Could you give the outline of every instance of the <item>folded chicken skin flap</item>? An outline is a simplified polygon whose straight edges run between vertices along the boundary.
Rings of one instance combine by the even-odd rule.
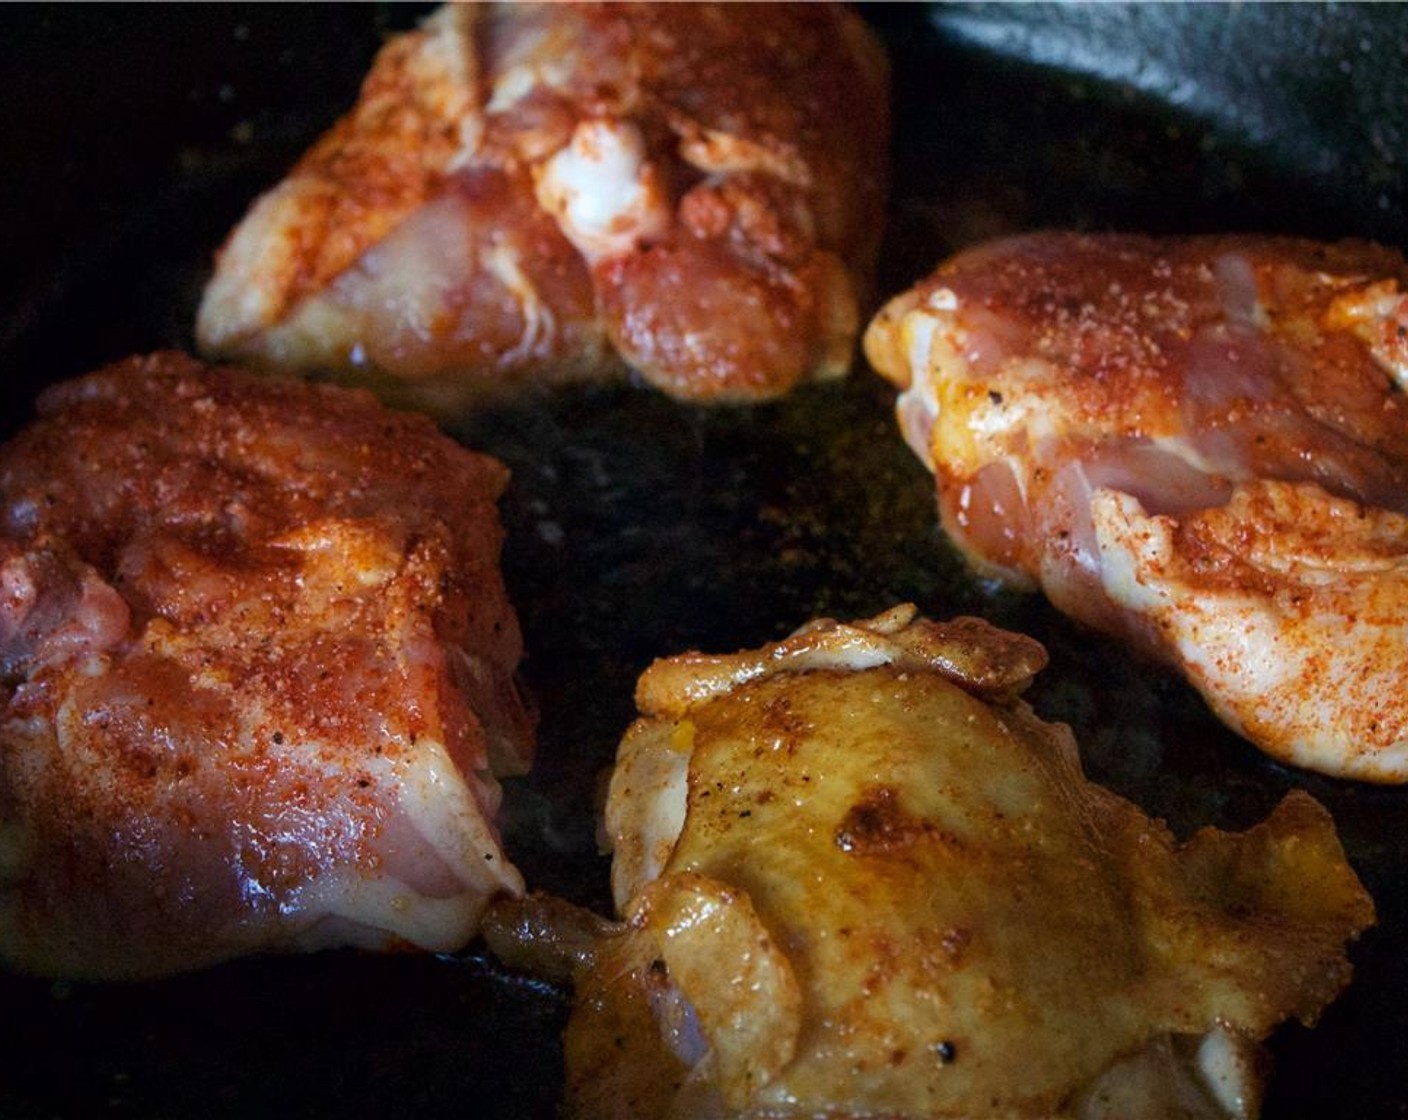
[[[384,46],[355,105],[246,216],[225,243],[200,308],[197,331],[205,353],[289,372],[331,372],[371,383],[384,393],[445,414],[526,385],[620,376],[628,368],[674,396],[694,400],[753,400],[778,396],[805,379],[841,376],[851,364],[881,230],[888,144],[888,71],[879,43],[855,14],[837,5],[583,4],[451,4]]]
[[[390,413],[365,392],[257,377],[169,353],[130,359],[45,391],[36,420],[0,451],[0,961],[40,975],[122,978],[173,972],[256,951],[345,945],[456,950],[473,937],[488,899],[523,890],[493,826],[500,793],[496,775],[523,772],[531,756],[532,724],[513,683],[522,640],[498,570],[502,533],[495,504],[508,476],[497,460],[462,449],[421,416]]]
[[[1309,1024],[1350,979],[1344,944],[1373,921],[1373,905],[1345,860],[1328,814],[1305,793],[1291,793],[1263,824],[1237,836],[1206,829],[1182,844],[1130,803],[1084,779],[1068,729],[1040,721],[1017,694],[1046,660],[1039,644],[972,619],[934,624],[905,606],[851,626],[824,620],[773,646],[725,657],[690,654],[655,663],[640,681],[642,715],[621,744],[605,814],[622,927],[598,940],[581,969],[566,1043],[572,1116],[1245,1117],[1256,1115],[1261,1082],[1256,1043],[1288,1016]]]

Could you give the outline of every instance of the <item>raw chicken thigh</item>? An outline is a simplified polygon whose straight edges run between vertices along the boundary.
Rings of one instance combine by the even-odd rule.
[[[0,451],[0,961],[32,973],[76,977],[136,977],[189,969],[253,951],[347,945],[455,950],[471,938],[488,899],[523,890],[493,827],[501,775],[526,769],[533,729],[513,684],[521,637],[500,576],[497,498],[507,478],[501,465],[443,438],[425,417],[389,413],[368,394],[207,368],[178,353],[130,359],[45,392],[35,421]]]
[[[773,398],[805,379],[839,376],[849,369],[880,229],[888,134],[887,68],[878,44],[854,13],[828,5],[603,4],[450,4],[381,50],[356,105],[245,218],[225,244],[199,313],[198,337],[206,353],[285,371],[329,371],[368,381],[385,393],[445,413],[526,382],[556,382],[619,375],[627,366],[674,396],[704,401]]]
[[[1334,775],[1394,783],[1408,781],[1408,358],[1408,267],[1398,253],[1365,243],[1323,244],[1267,237],[1152,238],[1051,233],[1016,237],[967,250],[887,306],[866,331],[866,352],[873,366],[900,387],[897,415],[908,442],[936,475],[943,526],[980,569],[1015,583],[1040,586],[1059,608],[1091,626],[1122,637],[1178,667],[1229,725],[1280,760]]]
[[[1134,806],[1084,779],[1068,728],[1042,723],[1017,696],[1046,660],[1038,643],[971,618],[933,624],[903,606],[851,626],[824,619],[765,649],[726,656],[686,655],[652,665],[636,690],[643,716],[623,739],[610,788],[605,827],[614,847],[613,886],[625,927],[600,938],[581,972],[566,1041],[569,1113],[577,1117],[1254,1117],[1261,1097],[1257,1041],[1288,1015],[1310,1023],[1350,978],[1343,945],[1373,920],[1373,906],[1344,858],[1328,814],[1305,793],[1291,793],[1264,823],[1239,836],[1204,830],[1182,845]]]

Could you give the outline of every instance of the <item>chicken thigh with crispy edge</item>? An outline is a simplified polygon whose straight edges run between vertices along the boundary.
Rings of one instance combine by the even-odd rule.
[[[567,1036],[568,1114],[578,1118],[720,1117],[1255,1117],[1260,1098],[1259,1040],[1287,1016],[1310,1023],[1350,979],[1344,944],[1373,921],[1373,905],[1345,860],[1329,816],[1308,794],[1291,793],[1264,823],[1239,836],[1205,829],[1183,844],[1130,803],[1084,779],[1068,728],[1041,722],[1017,695],[1046,661],[1040,644],[973,619],[930,623],[906,606],[849,626],[824,619],[764,649],[727,656],[683,655],[650,666],[636,690],[643,716],[625,736],[611,781],[605,828],[614,846],[613,887],[625,924],[586,945],[562,938],[547,949],[581,961]],[[494,931],[498,943],[553,921],[518,909]]]
[[[388,412],[368,393],[216,370],[172,353],[129,359],[44,392],[36,420],[0,451],[0,961],[38,975],[120,979],[174,972],[257,951],[345,946],[455,950],[472,938],[487,900],[523,889],[492,824],[501,791],[495,776],[526,769],[533,729],[513,683],[522,640],[499,573],[501,464],[444,438],[425,417]]]
[[[1179,668],[1227,724],[1277,759],[1328,774],[1388,783],[1408,782],[1408,375],[1408,267],[1399,253],[1362,242],[1326,243],[1252,236],[1169,239],[1048,233],[1015,237],[966,250],[888,305],[868,328],[864,347],[873,366],[900,387],[897,416],[907,440],[936,476],[942,523],[979,569],[1020,584],[1039,585],[1059,608],[1090,626],[1123,637]]]
[[[803,380],[843,375],[851,365],[882,221],[888,138],[888,70],[882,51],[859,17],[839,5],[644,4],[451,4],[380,51],[355,105],[247,215],[222,248],[198,316],[198,338],[205,353],[284,371],[331,372],[370,383],[386,394],[445,414],[528,382],[562,382],[618,376],[628,367],[673,396],[698,401],[755,400],[779,396]]]

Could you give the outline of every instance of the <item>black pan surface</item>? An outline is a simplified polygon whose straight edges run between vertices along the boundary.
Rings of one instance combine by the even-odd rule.
[[[1351,859],[1379,904],[1380,924],[1353,947],[1357,979],[1312,1032],[1292,1025],[1272,1039],[1276,1065],[1265,1117],[1408,1116],[1408,792],[1332,781],[1282,769],[1221,728],[1187,687],[1066,623],[1036,598],[998,591],[970,577],[937,528],[930,480],[895,433],[889,388],[862,367],[847,383],[809,388],[774,406],[699,411],[627,385],[531,397],[468,419],[454,433],[512,466],[505,568],[530,648],[524,674],[542,712],[538,768],[508,789],[506,840],[531,884],[604,911],[607,866],[594,847],[595,782],[631,717],[634,678],[653,657],[691,647],[727,651],[778,637],[812,615],[860,616],[909,599],[934,617],[974,612],[1043,640],[1053,659],[1029,697],[1043,716],[1073,725],[1089,772],[1186,834],[1201,826],[1247,827],[1291,788],[1306,788],[1332,810]],[[1404,247],[1408,106],[1408,17],[1392,7],[918,5],[864,9],[891,46],[895,80],[894,188],[880,291],[895,292],[961,245],[1006,231],[1051,226],[1175,233],[1239,230],[1370,236]],[[14,431],[40,386],[134,351],[189,344],[193,311],[216,244],[245,208],[349,102],[380,39],[424,10],[381,5],[46,7],[0,9],[0,249],[0,429]],[[0,1117],[553,1117],[558,1103],[566,993],[508,973],[474,949],[457,957],[376,957],[347,953],[239,962],[191,976],[134,985],[51,984],[0,974]]]

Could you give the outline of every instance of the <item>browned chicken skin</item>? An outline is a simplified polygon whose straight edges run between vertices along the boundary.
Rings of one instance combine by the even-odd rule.
[[[1350,978],[1343,945],[1373,920],[1373,906],[1344,858],[1328,814],[1305,793],[1290,794],[1263,824],[1237,836],[1206,829],[1182,844],[1131,804],[1084,779],[1068,729],[1041,722],[1017,696],[1046,660],[1038,643],[971,618],[933,624],[903,606],[854,625],[818,620],[782,642],[733,655],[688,654],[653,664],[636,690],[643,715],[622,741],[605,815],[621,929],[555,934],[544,949],[556,969],[577,960],[577,992],[566,1038],[569,1114],[578,1117],[910,1117],[1253,1118],[1259,1109],[1261,1076],[1256,1043],[1286,1016],[1311,1022]],[[496,943],[561,920],[548,906],[536,923],[512,905],[495,926]]]
[[[35,421],[0,452],[0,960],[38,974],[120,977],[170,972],[261,949],[408,945],[447,950],[466,943],[488,898],[523,889],[493,830],[499,775],[525,769],[533,729],[513,684],[521,638],[500,577],[497,497],[507,478],[501,465],[443,438],[424,417],[389,413],[368,394],[207,368],[179,354],[130,359],[45,392]]]
[[[880,229],[888,129],[886,64],[878,46],[854,14],[831,5],[603,4],[450,5],[383,48],[357,104],[248,215],[226,244],[199,314],[198,335],[205,351],[286,371],[327,370],[371,380],[384,391],[445,412],[527,381],[563,381],[614,375],[627,366],[673,395],[698,401],[776,397],[806,378],[837,376],[849,368]]]

